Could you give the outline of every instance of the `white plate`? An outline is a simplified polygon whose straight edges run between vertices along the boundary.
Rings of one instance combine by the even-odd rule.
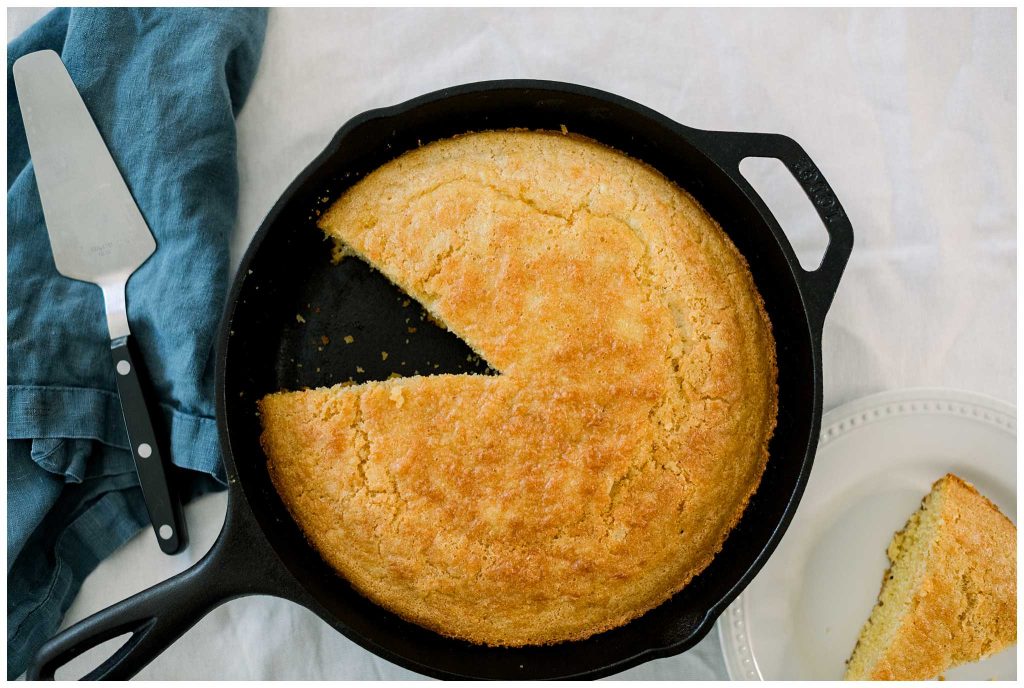
[[[818,452],[805,493],[793,521],[775,553],[764,568],[717,622],[730,679],[842,679],[848,656],[876,600],[881,579],[888,562],[884,552],[894,532],[901,528],[935,480],[952,471],[972,483],[1014,521],[1016,513],[1016,414],[1013,406],[986,396],[951,390],[915,389],[874,395],[837,408],[824,416]],[[945,672],[946,679],[1016,679],[1016,650],[1014,646],[991,658]]]

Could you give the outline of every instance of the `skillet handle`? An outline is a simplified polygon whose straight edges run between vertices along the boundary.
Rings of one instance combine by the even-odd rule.
[[[132,677],[215,607],[234,596],[210,585],[209,567],[201,564],[174,577],[103,610],[74,625],[48,641],[38,652],[26,675],[27,680],[54,680],[57,669],[101,643],[126,633],[132,636],[105,662],[85,676],[85,680],[126,680]]]
[[[95,614],[61,632],[42,646],[26,674],[27,680],[54,680],[57,669],[99,644],[127,633],[133,634],[112,656],[83,678],[90,680],[124,680],[131,678],[216,607],[232,599],[252,594],[269,594],[304,603],[303,593],[264,538],[252,515],[244,512],[247,507],[239,507],[242,498],[232,495],[229,499],[228,518],[217,540],[207,555],[190,569]]]
[[[820,264],[815,270],[808,271],[795,263],[805,304],[819,333],[853,248],[853,229],[848,217],[834,192],[818,168],[799,144],[787,136],[775,134],[703,131],[701,139],[706,151],[733,180],[759,205],[761,210],[772,216],[760,197],[739,170],[740,161],[748,157],[762,157],[775,158],[784,164],[810,199],[829,236],[829,242]]]

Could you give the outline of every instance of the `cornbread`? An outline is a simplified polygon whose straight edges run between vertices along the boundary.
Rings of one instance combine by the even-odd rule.
[[[894,536],[887,550],[891,565],[884,577],[879,599],[859,637],[846,671],[847,680],[922,680],[932,678],[951,667],[984,658],[1016,642],[1016,526],[970,484],[951,473],[936,482],[906,526]]]
[[[271,477],[288,509],[321,555],[362,594],[404,618],[449,636],[491,645],[518,646],[578,639],[624,624],[672,596],[708,565],[743,512],[765,469],[777,406],[775,347],[768,319],[745,261],[723,232],[692,198],[653,169],[591,140],[549,132],[503,131],[470,134],[422,146],[379,168],[344,193],[322,217],[319,227],[400,287],[500,373],[496,376],[424,376],[268,395],[259,404]]]

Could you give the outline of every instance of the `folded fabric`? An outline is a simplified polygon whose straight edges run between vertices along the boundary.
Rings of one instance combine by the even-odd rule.
[[[120,412],[100,289],[57,274],[52,257],[12,76],[13,61],[29,52],[50,48],[59,53],[157,241],[156,253],[132,276],[127,288],[128,319],[164,415],[168,453],[176,467],[172,478],[184,500],[224,486],[214,415],[214,341],[227,286],[229,262],[228,237],[234,225],[238,191],[234,118],[242,105],[256,71],[266,24],[266,11],[246,9],[107,9],[55,10],[8,45],[8,668],[8,679],[21,675],[38,647],[55,632],[85,577],[97,564],[148,523]],[[153,539],[153,557],[164,556]]]

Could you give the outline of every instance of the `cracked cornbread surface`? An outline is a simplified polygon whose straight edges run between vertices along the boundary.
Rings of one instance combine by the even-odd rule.
[[[514,646],[579,639],[623,624],[668,599],[711,562],[761,479],[778,406],[772,330],[745,262],[723,232],[691,197],[651,168],[594,141],[550,132],[504,131],[469,134],[420,147],[377,169],[343,194],[320,220],[320,228],[388,277],[500,372],[497,376],[437,375],[267,395],[259,404],[271,478],[290,512],[321,555],[361,593],[399,615],[440,633],[484,644]]]

